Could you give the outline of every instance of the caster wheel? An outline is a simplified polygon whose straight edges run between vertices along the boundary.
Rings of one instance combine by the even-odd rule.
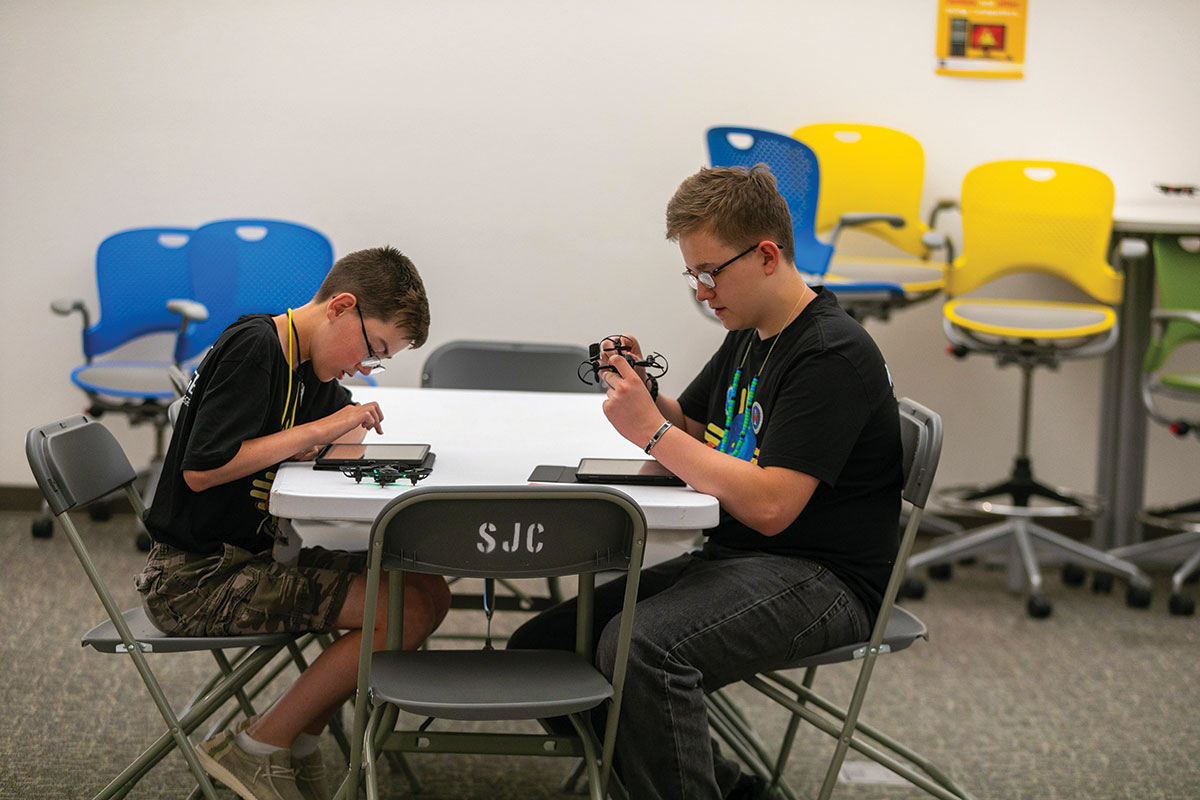
[[[924,581],[916,578],[906,578],[902,583],[899,590],[899,595],[904,598],[918,600],[923,599],[926,593],[926,585]]]
[[[1126,593],[1126,605],[1130,607],[1143,609],[1149,607],[1152,597],[1152,593],[1150,590],[1134,586],[1128,586]]]
[[[1195,603],[1194,599],[1186,595],[1180,594],[1171,594],[1168,607],[1170,614],[1180,616],[1192,616],[1195,612]]]
[[[92,521],[103,522],[110,520],[113,513],[110,504],[106,502],[97,502],[88,507],[87,512]]]
[[[144,532],[139,532],[136,537],[135,542],[137,549],[142,552],[149,552],[152,545],[152,541],[149,535]]]
[[[51,538],[53,534],[54,524],[52,519],[41,518],[34,521],[31,527],[31,533],[34,538]]]
[[[931,578],[941,581],[949,580],[952,577],[953,569],[950,563],[938,564],[931,565],[928,569],[928,573]]]
[[[1109,573],[1098,572],[1093,575],[1092,586],[1093,593],[1104,594],[1111,593],[1114,583],[1114,577]]]
[[[1039,595],[1032,595],[1027,599],[1026,608],[1030,617],[1038,619],[1042,619],[1050,616],[1052,609],[1052,605],[1048,599]]]
[[[1064,584],[1070,586],[1080,586],[1085,582],[1087,575],[1087,571],[1075,564],[1065,564],[1062,569],[1062,579]]]

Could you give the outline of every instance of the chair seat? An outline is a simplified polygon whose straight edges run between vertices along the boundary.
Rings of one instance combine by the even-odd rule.
[[[834,257],[826,279],[830,283],[874,283],[887,282],[899,285],[906,295],[940,291],[945,283],[945,263],[907,258],[876,258]]]
[[[1200,399],[1200,373],[1173,373],[1161,375],[1159,379],[1162,386],[1168,389],[1180,392],[1184,392],[1196,396],[1192,399]]]
[[[79,366],[72,371],[71,380],[84,391],[100,394],[126,398],[171,400],[177,396],[167,369],[172,366],[170,362],[94,362]]]
[[[446,719],[491,720],[537,719],[574,713],[593,708],[613,696],[612,687],[599,671],[575,652],[535,650],[422,650],[376,653],[372,660],[370,683],[371,696],[374,702],[386,701],[414,714]]]
[[[956,299],[947,303],[944,308],[945,317],[956,326],[973,332],[1008,338],[1041,340],[1068,339],[1095,336],[1109,331],[1116,325],[1116,315],[1112,308],[1104,305],[1079,303],[990,299]]]
[[[922,621],[899,606],[894,606],[880,646],[891,652],[896,652],[907,648],[918,638],[928,639],[928,629]],[[787,668],[811,667],[851,661],[862,657],[869,642],[864,641],[819,653],[789,664]]]
[[[145,652],[181,652],[264,646],[284,646],[296,636],[290,633],[285,633],[216,637],[200,637],[170,636],[164,633],[150,621],[143,608],[139,606],[126,610],[122,614],[135,640],[141,643]],[[107,620],[89,631],[82,637],[81,645],[92,647],[100,652],[115,653],[123,645],[112,621]]]

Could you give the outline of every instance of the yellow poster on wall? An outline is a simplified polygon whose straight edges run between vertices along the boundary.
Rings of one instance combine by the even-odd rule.
[[[937,74],[947,76],[1004,79],[1023,78],[1027,0],[939,0],[936,43]]]

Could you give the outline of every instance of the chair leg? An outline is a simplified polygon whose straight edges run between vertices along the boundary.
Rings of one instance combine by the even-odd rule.
[[[1172,576],[1172,591],[1175,595],[1181,593],[1183,585],[1190,577],[1200,569],[1200,548],[1197,548]]]
[[[926,759],[880,731],[858,720],[848,746],[887,768],[916,786],[941,800],[972,800],[972,796]],[[779,673],[767,673],[746,681],[751,686],[822,731],[835,738],[841,737],[847,713],[814,692],[799,685]],[[866,741],[864,737],[878,743],[916,767],[919,772]],[[810,705],[843,724],[836,725],[813,709]],[[804,699],[797,700],[787,694],[783,690],[796,694]]]
[[[998,547],[1011,530],[1009,522],[1005,521],[975,529],[960,535],[955,536],[950,540],[934,546],[912,556],[908,561],[907,568],[910,572],[922,566],[937,564]]]
[[[605,782],[600,771],[599,754],[595,746],[594,733],[586,723],[580,720],[580,714],[569,714],[568,718],[579,737],[584,752],[583,761],[587,776],[590,800],[603,800],[606,793]]]
[[[1030,523],[1028,532],[1041,544],[1046,545],[1065,553],[1075,562],[1081,562],[1103,571],[1124,576],[1132,586],[1148,591],[1152,589],[1153,584],[1150,578],[1133,563],[1069,538],[1042,526]]]

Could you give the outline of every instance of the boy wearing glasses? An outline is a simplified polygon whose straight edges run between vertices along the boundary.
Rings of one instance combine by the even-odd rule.
[[[830,291],[808,287],[794,265],[792,224],[787,206],[765,165],[749,169],[707,168],[685,180],[667,206],[667,238],[680,243],[688,284],[729,331],[723,344],[678,399],[666,396],[620,356],[611,355],[605,414],[613,426],[697,490],[719,498],[722,516],[701,550],[645,569],[641,576],[617,745],[617,768],[632,797],[708,799],[756,797],[763,789],[759,778],[740,775],[736,764],[719,753],[708,732],[704,693],[818,652],[868,638],[896,553],[902,470],[898,409],[884,359],[867,333],[841,309]],[[528,622],[511,637],[509,647],[574,647],[574,609],[571,600]],[[604,624],[619,611],[623,583],[615,580],[597,591],[596,659],[611,676],[617,624]],[[625,336],[637,359],[642,359],[638,342]]]
[[[381,432],[382,414],[377,403],[355,404],[337,379],[382,368],[381,359],[426,342],[430,311],[422,281],[410,260],[391,247],[355,251],[336,262],[311,302],[278,315],[246,315],[229,325],[200,364],[185,394],[146,525],[155,543],[136,585],[150,619],[168,635],[217,636],[259,633],[350,630],[324,651],[270,709],[234,730],[221,732],[196,748],[201,762],[210,774],[248,800],[329,797],[317,739],[337,709],[354,692],[366,585],[363,556],[315,548],[287,552],[288,524],[270,515],[266,500],[280,462],[312,458],[319,446],[338,440],[360,441],[367,430]],[[438,626],[449,607],[449,591],[442,577],[412,574],[406,584],[406,596],[405,648],[415,648]],[[379,620],[374,635],[381,648],[387,621]]]

